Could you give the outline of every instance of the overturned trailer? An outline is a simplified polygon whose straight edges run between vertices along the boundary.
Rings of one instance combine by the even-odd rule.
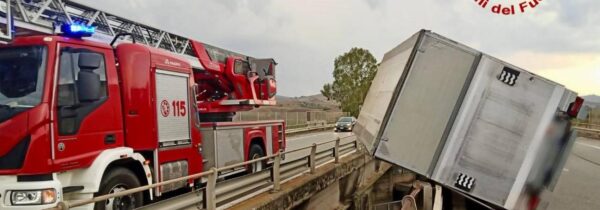
[[[569,124],[570,118],[576,116],[582,102],[576,93],[563,86],[471,48],[426,30],[422,30],[390,51],[385,55],[363,105],[354,132],[358,138],[372,154],[378,158],[410,170],[474,199],[496,207],[508,209],[535,209],[543,192],[551,191],[561,171],[575,138]]]

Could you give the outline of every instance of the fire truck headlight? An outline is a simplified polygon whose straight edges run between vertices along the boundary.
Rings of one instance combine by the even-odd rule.
[[[11,191],[11,201],[12,205],[31,205],[50,204],[56,202],[56,191],[53,189],[47,189],[43,190],[27,190]]]
[[[45,204],[51,204],[55,202],[56,202],[57,198],[57,194],[55,190],[53,189],[47,189],[42,191],[42,203]]]

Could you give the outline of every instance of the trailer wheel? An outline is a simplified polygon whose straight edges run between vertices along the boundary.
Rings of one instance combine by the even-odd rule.
[[[264,157],[265,155],[265,153],[260,145],[256,144],[252,144],[250,147],[249,154],[249,160],[258,159],[256,158]],[[251,164],[249,172],[252,173],[258,172],[263,170],[264,169],[266,165],[265,161],[258,161],[258,162]]]
[[[106,173],[102,179],[99,191],[95,196],[110,194],[138,187],[141,185],[135,174],[128,169],[119,167],[111,170]],[[133,209],[142,206],[143,202],[143,194],[141,193],[137,193],[125,196],[114,198],[108,200],[95,203],[94,210],[124,210]]]

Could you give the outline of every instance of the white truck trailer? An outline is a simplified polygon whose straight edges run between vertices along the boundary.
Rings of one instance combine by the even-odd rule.
[[[363,105],[354,132],[367,149],[376,157],[409,170],[478,201],[497,208],[514,209],[537,209],[541,194],[551,191],[562,169],[576,135],[570,128],[570,119],[576,115],[583,101],[576,93],[559,84],[429,31],[422,30],[390,51],[385,55]]]

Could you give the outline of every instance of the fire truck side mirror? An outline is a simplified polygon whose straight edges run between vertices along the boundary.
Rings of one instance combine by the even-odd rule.
[[[78,94],[79,101],[84,103],[98,101],[100,98],[100,89],[101,85],[100,76],[93,71],[97,69],[101,66],[102,59],[103,59],[101,55],[96,53],[79,53],[78,65],[81,71],[78,74],[77,86]]]
[[[99,75],[93,72],[89,71],[80,71],[78,74],[78,79],[76,82],[78,92],[78,96],[79,102],[94,102],[100,100],[100,88],[101,84]]]

